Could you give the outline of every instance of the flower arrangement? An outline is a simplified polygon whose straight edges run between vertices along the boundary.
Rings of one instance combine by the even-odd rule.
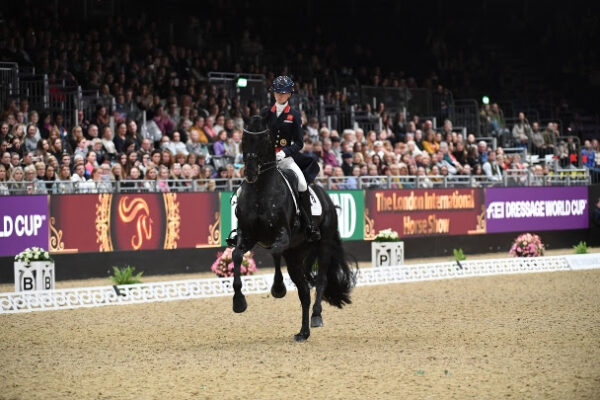
[[[389,229],[385,229],[378,232],[374,239],[375,242],[395,242],[400,241],[399,235],[396,231],[392,231],[391,228],[387,228]]]
[[[228,247],[224,252],[217,252],[217,258],[210,268],[218,277],[229,277],[233,276],[234,265],[232,257],[233,249]],[[253,258],[253,253],[249,251],[244,254],[241,265],[241,275],[253,275],[257,270],[256,264]]]
[[[518,236],[515,240],[509,252],[509,254],[515,257],[533,257],[542,256],[544,253],[545,247],[538,235],[529,233],[525,233]]]
[[[41,248],[33,246],[35,247],[28,248],[24,250],[15,256],[15,261],[20,262],[24,262],[28,264],[33,261],[53,261],[48,252]]]

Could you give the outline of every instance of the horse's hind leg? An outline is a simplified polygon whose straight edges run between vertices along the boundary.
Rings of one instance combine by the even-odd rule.
[[[298,342],[304,342],[310,335],[309,321],[310,301],[310,289],[305,277],[302,264],[295,261],[290,262],[292,257],[286,257],[286,261],[288,266],[288,273],[296,286],[298,291],[298,295],[302,306],[302,326],[300,332],[294,336],[294,340]]]
[[[329,266],[329,261],[325,258],[323,253],[328,252],[321,247],[319,250],[318,265],[318,271],[315,284],[316,288],[316,295],[315,302],[313,306],[313,310],[311,318],[311,327],[323,327],[322,310],[322,303],[323,291],[327,284],[327,269]]]
[[[278,298],[283,298],[286,294],[286,288],[284,283],[282,274],[281,269],[281,254],[273,254],[273,258],[275,266],[275,273],[273,283],[271,289],[271,293],[273,297]]]

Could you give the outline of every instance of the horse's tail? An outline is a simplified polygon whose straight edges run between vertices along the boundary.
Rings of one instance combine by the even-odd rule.
[[[350,294],[356,283],[358,266],[355,260],[351,263],[355,266],[351,267],[347,256],[344,251],[340,237],[337,231],[333,240],[329,241],[323,251],[330,261],[327,271],[327,283],[324,290],[323,295],[324,300],[334,306],[341,308],[346,304],[351,304]]]

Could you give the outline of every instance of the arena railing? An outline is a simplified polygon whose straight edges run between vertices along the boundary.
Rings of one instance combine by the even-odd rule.
[[[482,134],[481,127],[479,104],[475,99],[458,99],[453,102],[450,114],[450,118],[455,125],[466,126],[468,130],[468,133],[472,133],[479,137]]]
[[[536,186],[579,186],[591,184],[591,174],[587,168],[551,171],[550,175],[537,175],[528,170],[514,169],[504,171],[502,178],[491,178],[484,175],[435,175],[411,176],[407,175],[397,176],[367,176],[319,177],[315,179],[315,183],[329,190],[393,189],[434,188],[462,188]],[[78,182],[70,181],[42,181],[0,182],[0,195],[57,194],[90,193],[115,193],[172,192],[235,191],[243,182],[244,178],[220,179],[205,179],[135,180],[107,180]]]

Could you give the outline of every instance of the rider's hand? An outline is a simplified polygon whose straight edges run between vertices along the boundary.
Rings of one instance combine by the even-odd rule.
[[[284,151],[281,150],[276,153],[276,159],[278,162],[282,160],[286,157],[286,155]]]

